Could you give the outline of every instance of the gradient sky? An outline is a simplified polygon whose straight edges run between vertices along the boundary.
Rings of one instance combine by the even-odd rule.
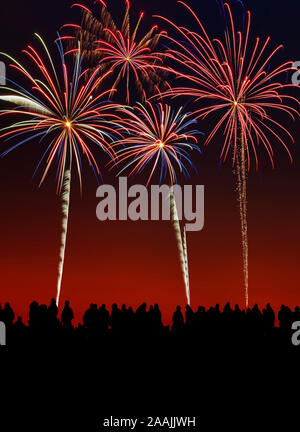
[[[75,180],[71,194],[70,222],[62,290],[62,302],[69,298],[78,319],[90,302],[110,305],[115,302],[136,306],[143,302],[160,304],[167,321],[177,304],[184,304],[185,296],[175,238],[171,224],[167,222],[99,222],[96,218],[96,183],[91,172],[86,171],[83,198],[80,197],[78,185]],[[30,181],[41,152],[32,143],[0,160],[1,238],[0,246],[1,302],[10,301],[18,314],[25,315],[32,299],[48,303],[51,297],[55,297],[60,233],[60,199],[56,196],[54,180],[51,176],[39,190],[37,180]],[[295,162],[291,165],[287,155],[279,145],[274,145],[276,169],[272,170],[265,158],[262,148],[260,152],[262,163],[259,171],[250,173],[248,183],[249,219],[249,286],[250,304],[271,302],[276,308],[283,303],[293,306],[300,303],[299,247],[300,233],[299,225],[300,215],[299,198],[300,122],[293,124],[285,117],[286,124],[296,139],[296,144],[290,146]],[[239,213],[230,161],[219,169],[219,157],[222,141],[220,136],[195,161],[200,176],[193,176],[191,183],[205,184],[205,228],[201,233],[188,233],[192,306],[222,304],[228,301],[244,305]],[[80,22],[80,13],[69,8],[72,2],[61,0],[28,1],[10,0],[1,8],[0,49],[20,58],[20,52],[28,42],[32,42],[34,32],[41,33],[50,45],[56,36],[56,30],[66,22]],[[248,0],[243,2],[252,12],[252,33],[264,36],[271,35],[273,45],[283,43],[285,48],[277,60],[300,60],[297,31],[300,8],[299,0],[273,1]],[[132,0],[133,14],[145,9],[145,27],[151,24],[151,14],[162,14],[189,25],[193,24],[174,0],[158,1]],[[215,1],[189,1],[198,12],[210,34],[214,36],[221,35],[223,22]],[[108,0],[116,14],[123,6],[123,0]],[[204,132],[209,131],[210,122],[201,122],[198,128]],[[113,179],[104,172],[104,179],[108,184]]]

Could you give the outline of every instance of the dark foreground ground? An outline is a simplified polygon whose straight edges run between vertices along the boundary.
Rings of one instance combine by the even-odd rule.
[[[124,306],[120,310],[115,304],[110,312],[105,306],[91,305],[78,326],[74,326],[71,306],[67,302],[60,317],[53,300],[48,306],[32,303],[27,324],[16,318],[8,304],[0,309],[0,320],[7,324],[7,345],[0,347],[1,385],[0,431],[48,430],[59,431],[133,431],[127,426],[104,426],[105,419],[139,418],[134,430],[159,431],[169,430],[166,421],[164,426],[148,426],[150,417],[159,417],[162,424],[165,417],[196,417],[196,426],[177,427],[173,430],[212,431],[219,429],[239,430],[250,429],[269,430],[283,420],[285,431],[297,419],[298,403],[293,391],[297,393],[300,368],[300,346],[292,344],[292,323],[299,320],[299,308],[292,311],[283,305],[276,314],[268,304],[261,312],[257,306],[244,312],[227,304],[222,312],[218,306],[206,310],[200,307],[195,312],[189,308],[182,312],[179,307],[174,313],[172,324],[168,327],[162,325],[160,312],[157,305],[149,308],[144,304],[135,311]],[[4,428],[7,420],[9,427]]]

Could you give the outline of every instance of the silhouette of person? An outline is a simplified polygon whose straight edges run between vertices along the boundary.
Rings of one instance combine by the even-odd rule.
[[[97,326],[101,332],[105,332],[108,330],[109,326],[110,317],[105,304],[104,304],[98,309],[97,318]]]
[[[147,307],[146,303],[144,303],[136,309],[136,328],[137,332],[142,333],[147,330],[147,318],[148,320],[147,313]]]
[[[120,310],[116,304],[113,304],[112,306],[111,319],[111,327],[114,332],[117,333],[120,331],[121,325],[121,312]]]
[[[188,335],[192,337],[194,335],[195,325],[195,314],[191,307],[188,305],[186,306],[185,317],[185,324]]]
[[[37,328],[39,323],[39,306],[37,302],[35,301],[30,304],[29,317],[29,324],[31,328]]]
[[[49,304],[48,311],[48,317],[49,327],[52,328],[56,328],[58,325],[58,307],[57,307],[55,299],[51,299],[50,306]]]
[[[65,301],[64,309],[63,310],[61,314],[61,320],[64,328],[73,328],[72,321],[74,318],[73,310],[71,309],[69,301]]]
[[[263,309],[263,321],[264,331],[269,332],[274,328],[275,318],[275,314],[269,303],[268,302],[265,309]]]
[[[175,313],[174,311],[172,322],[173,320],[172,331],[176,334],[180,333],[183,331],[184,327],[184,318],[180,306],[177,306]]]
[[[88,329],[90,326],[91,320],[91,316],[93,312],[93,305],[91,302],[89,309],[86,310],[83,317],[83,321],[84,327]]]
[[[23,324],[22,319],[19,315],[15,323],[14,324],[14,328],[18,330],[23,329],[26,327],[24,323]]]
[[[293,321],[300,321],[300,308],[297,306],[296,305],[293,315]]]
[[[153,314],[154,326],[159,329],[162,327],[162,315],[158,304],[155,304],[154,307]]]
[[[13,309],[11,307],[9,302],[7,302],[4,307],[2,311],[2,319],[4,323],[5,323],[7,327],[11,327],[13,325],[14,317],[15,317]]]
[[[278,317],[280,324],[280,329],[285,333],[290,331],[290,329],[292,321],[292,312],[287,306],[283,305],[282,305],[278,313]]]

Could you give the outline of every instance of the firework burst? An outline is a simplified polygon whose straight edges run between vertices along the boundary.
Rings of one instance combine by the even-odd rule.
[[[155,174],[159,174],[159,183],[166,179],[171,186],[170,204],[171,214],[176,235],[186,291],[187,301],[190,305],[190,296],[186,239],[185,230],[183,236],[181,232],[173,188],[177,181],[177,171],[181,172],[185,177],[189,177],[189,170],[194,167],[189,154],[192,150],[200,151],[197,142],[198,131],[191,128],[197,121],[183,113],[183,109],[173,110],[169,105],[161,103],[154,105],[147,101],[145,106],[140,104],[134,109],[126,108],[122,110],[124,114],[126,127],[130,135],[116,144],[121,147],[117,152],[116,163],[125,165],[120,172],[128,171],[130,176],[141,174],[144,170],[148,170],[147,187]]]
[[[41,43],[45,54],[45,59],[30,45],[24,52],[29,58],[38,72],[38,78],[34,77],[29,71],[16,60],[7,54],[2,54],[12,62],[12,66],[29,84],[31,88],[27,90],[20,85],[11,81],[11,86],[1,87],[0,100],[16,105],[15,109],[1,110],[0,117],[12,117],[21,116],[25,118],[10,125],[1,130],[0,139],[6,141],[18,141],[7,148],[2,157],[24,144],[34,140],[40,144],[42,150],[45,141],[46,148],[36,170],[44,163],[45,167],[42,174],[40,184],[44,181],[52,165],[56,164],[57,193],[61,193],[62,201],[62,231],[57,289],[57,305],[60,297],[65,251],[70,199],[71,174],[73,162],[77,169],[80,184],[82,188],[82,155],[86,158],[89,165],[97,176],[101,174],[94,155],[94,149],[102,150],[107,153],[110,158],[114,158],[114,151],[110,144],[120,133],[119,117],[113,111],[120,106],[106,101],[109,91],[101,92],[94,96],[94,92],[106,77],[99,73],[100,68],[94,71],[86,82],[82,84],[86,71],[81,70],[81,63],[82,57],[79,49],[77,53],[74,67],[70,70],[67,65],[61,42],[57,42],[61,63],[61,73],[55,67],[49,51],[40,36],[36,35]]]
[[[228,20],[225,36],[225,42],[219,39],[211,40],[196,13],[185,2],[179,1],[192,14],[200,29],[198,33],[177,25],[166,18],[160,17],[167,22],[179,33],[181,41],[170,36],[164,35],[173,45],[165,55],[180,66],[177,70],[169,68],[177,77],[189,82],[188,86],[178,86],[164,93],[172,97],[183,96],[191,97],[199,103],[205,102],[205,106],[193,111],[196,118],[204,119],[210,115],[219,116],[217,122],[208,136],[205,144],[208,145],[220,130],[224,135],[224,143],[221,153],[221,160],[225,161],[231,152],[236,175],[240,209],[243,251],[245,294],[246,305],[248,306],[248,247],[247,224],[247,172],[250,168],[251,155],[253,153],[256,167],[258,167],[257,147],[262,143],[274,167],[272,141],[280,143],[286,150],[292,161],[292,156],[285,142],[286,139],[294,141],[289,131],[278,121],[273,118],[273,113],[285,113],[293,119],[298,114],[298,110],[292,107],[290,103],[300,104],[297,99],[288,94],[287,90],[291,85],[278,83],[278,77],[292,70],[292,62],[287,62],[273,68],[269,65],[282,46],[269,51],[270,36],[263,42],[257,37],[253,46],[249,41],[251,21],[251,13],[246,11],[245,31],[237,31],[230,6],[226,2],[224,5]]]
[[[64,26],[75,29],[75,37],[66,36],[67,39],[73,39],[76,45],[79,39],[85,56],[86,60],[90,67],[101,65],[104,70],[112,68],[113,74],[113,89],[117,88],[121,81],[125,83],[126,89],[126,100],[129,105],[130,101],[130,94],[132,87],[130,83],[132,81],[140,94],[143,100],[145,99],[144,86],[146,83],[151,91],[159,86],[161,79],[157,73],[157,65],[162,63],[162,54],[155,51],[157,45],[161,36],[157,31],[157,26],[152,27],[148,33],[138,38],[140,25],[144,15],[142,11],[138,21],[132,32],[130,24],[130,2],[126,0],[126,10],[123,23],[120,29],[116,25],[110,12],[108,11],[104,2],[100,2],[101,10],[101,16],[99,20],[93,15],[92,11],[85,6],[80,4],[74,4],[73,6],[80,7],[83,14],[81,27],[73,24]]]

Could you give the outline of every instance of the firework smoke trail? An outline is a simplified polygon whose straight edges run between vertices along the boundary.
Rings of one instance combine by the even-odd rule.
[[[244,274],[245,294],[245,300],[246,308],[248,308],[249,302],[248,285],[249,287],[248,275],[249,271],[248,246],[248,233],[247,210],[247,174],[245,153],[245,149],[243,141],[243,138],[241,138],[241,145],[237,147],[236,164],[234,172],[236,176],[238,197],[239,207],[240,212],[241,230],[242,241],[243,257],[243,270]]]
[[[189,281],[187,265],[187,259],[186,252],[187,254],[186,243],[186,239],[185,242],[185,247],[184,247],[178,215],[175,197],[174,196],[174,192],[172,187],[171,189],[170,196],[170,200],[171,218],[176,237],[179,254],[180,261],[186,292],[187,304],[190,305],[190,296]]]
[[[186,282],[187,292],[189,294],[188,299],[188,303],[190,306],[190,294],[189,275],[189,270],[188,257],[187,242],[186,229],[184,225],[183,234],[183,246],[185,262],[185,278]]]
[[[62,204],[62,225],[61,242],[60,253],[59,255],[60,259],[58,269],[57,294],[56,303],[58,307],[60,297],[61,287],[65,255],[66,243],[68,226],[69,210],[70,199],[71,179],[71,170],[69,169],[65,171],[61,196]]]

